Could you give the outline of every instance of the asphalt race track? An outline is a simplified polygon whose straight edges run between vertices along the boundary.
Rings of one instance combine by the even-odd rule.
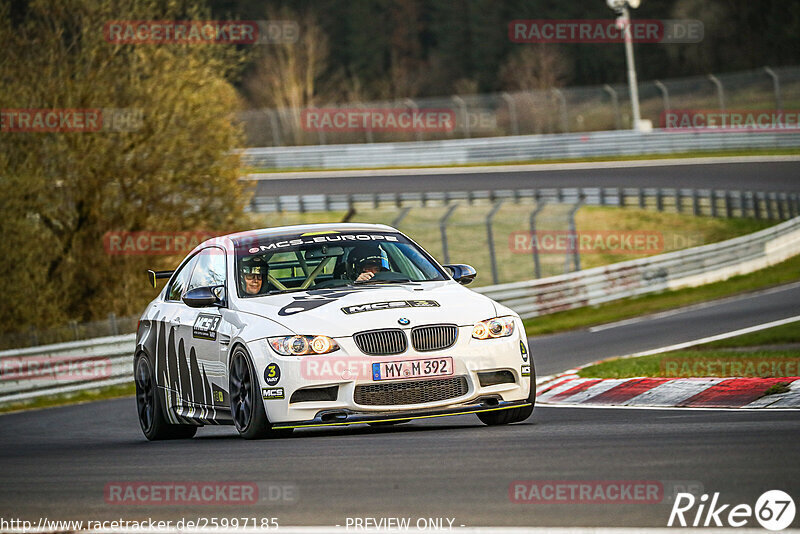
[[[669,499],[657,504],[536,504],[511,502],[508,489],[515,480],[560,481],[660,481],[668,487],[676,483],[702,487],[706,493],[720,492],[720,502],[753,505],[765,490],[780,489],[797,498],[800,492],[796,458],[800,447],[800,417],[797,412],[560,408],[538,407],[526,423],[502,427],[484,427],[473,415],[431,420],[384,428],[361,427],[296,431],[291,438],[253,442],[240,439],[232,427],[204,428],[190,441],[148,443],[140,433],[132,398],[0,416],[0,517],[31,519],[195,519],[199,517],[277,517],[280,525],[345,525],[348,517],[451,518],[455,526],[666,526],[671,507]],[[800,313],[800,286],[792,285],[771,292],[737,298],[593,332],[585,331],[533,339],[531,348],[540,374],[551,373],[599,358],[658,347],[791,316]],[[248,506],[131,506],[105,503],[104,487],[120,481],[237,481],[259,483],[261,500]]]
[[[712,188],[717,189],[795,192],[800,191],[800,161],[776,161],[670,165],[668,160],[661,164],[642,166],[556,170],[526,170],[515,172],[454,173],[450,170],[442,170],[443,174],[403,174],[388,176],[369,176],[369,171],[355,178],[344,173],[340,177],[272,179],[257,181],[255,196],[267,196],[359,192],[358,184],[363,180],[365,191],[380,193],[405,192],[410,191],[425,192],[545,188],[598,187],[617,187]]]

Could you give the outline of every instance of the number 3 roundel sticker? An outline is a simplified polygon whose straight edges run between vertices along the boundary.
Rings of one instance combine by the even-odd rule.
[[[280,379],[280,369],[278,365],[274,363],[269,363],[265,369],[264,374],[264,378],[266,383],[271,386],[277,384]]]

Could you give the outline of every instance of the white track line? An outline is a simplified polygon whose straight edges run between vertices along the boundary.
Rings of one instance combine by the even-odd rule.
[[[742,295],[737,295],[718,299],[701,303],[689,305],[674,309],[650,314],[605,324],[588,328],[589,332],[596,332],[637,323],[654,319],[658,319],[698,310],[704,309],[731,302],[740,301],[793,289],[800,287],[800,281]]]
[[[495,173],[540,172],[567,170],[577,170],[656,167],[661,166],[700,165],[713,164],[738,163],[799,162],[800,156],[751,156],[712,157],[621,161],[535,164],[505,165],[491,165],[460,167],[435,167],[383,169],[330,170],[316,171],[295,171],[247,174],[240,179],[257,181],[264,180],[303,179],[312,178],[371,177],[382,176],[474,174]]]
[[[620,358],[628,358],[659,354],[708,343],[770,328],[800,321],[800,315],[792,317],[753,326],[699,339],[682,343],[635,353],[623,356]]]

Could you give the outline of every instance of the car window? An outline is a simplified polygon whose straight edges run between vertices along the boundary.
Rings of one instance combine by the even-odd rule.
[[[195,255],[181,267],[173,277],[169,287],[167,290],[167,300],[172,301],[180,301],[186,290],[187,285],[197,259],[197,255]]]
[[[226,277],[225,254],[222,249],[216,247],[213,247],[202,250],[197,256],[197,260],[187,288],[187,291],[200,287],[207,287],[224,286]]]
[[[323,235],[311,234],[272,236],[253,242],[237,244],[237,286],[241,297],[262,295],[268,293],[309,289],[339,287],[353,283],[364,269],[364,265],[372,265],[376,282],[406,281],[417,282],[446,279],[433,262],[422,250],[401,234],[392,232],[366,232],[352,233],[331,231]],[[243,277],[246,272],[249,277],[260,276],[260,281],[255,282],[249,290]],[[258,274],[253,274],[252,269],[257,269]]]

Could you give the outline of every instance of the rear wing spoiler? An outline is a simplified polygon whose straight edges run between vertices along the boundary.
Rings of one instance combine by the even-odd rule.
[[[171,277],[175,270],[161,271],[147,270],[148,278],[151,285],[155,288],[158,279],[162,279]]]

